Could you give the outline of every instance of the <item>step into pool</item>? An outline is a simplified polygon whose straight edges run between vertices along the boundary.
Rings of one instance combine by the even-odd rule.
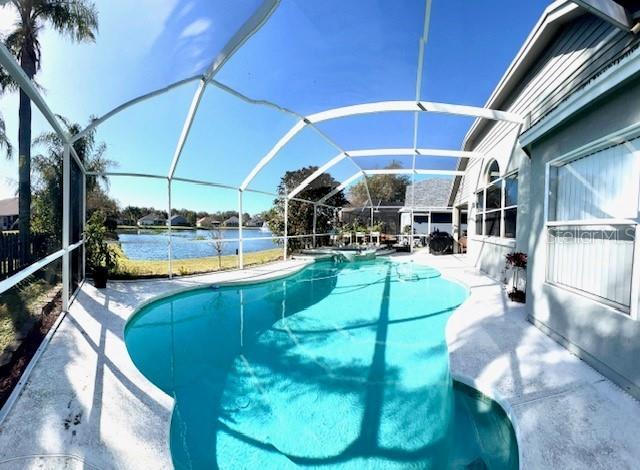
[[[144,306],[130,319],[125,330],[126,345],[134,363],[145,376],[176,401],[170,426],[170,444],[174,467],[181,469],[273,469],[306,468],[386,469],[429,468],[518,469],[518,453],[513,429],[502,408],[476,391],[451,379],[444,330],[450,314],[468,297],[465,287],[444,279],[436,269],[411,263],[379,259],[354,262],[320,261],[287,278],[242,286],[209,286],[163,298]]]

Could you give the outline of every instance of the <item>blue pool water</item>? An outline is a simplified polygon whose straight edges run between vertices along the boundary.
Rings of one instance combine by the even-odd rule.
[[[500,407],[471,389],[451,381],[444,331],[449,314],[468,296],[465,288],[442,278],[437,270],[428,267],[379,259],[375,261],[344,263],[329,261],[318,262],[290,277],[252,285],[198,289],[153,302],[140,310],[125,327],[126,345],[135,364],[151,381],[176,400],[171,423],[170,449],[176,469],[207,469],[372,468],[476,468],[517,469],[517,452],[512,427]]]

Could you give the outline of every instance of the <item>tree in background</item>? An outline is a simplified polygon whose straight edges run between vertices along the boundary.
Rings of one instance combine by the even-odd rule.
[[[406,175],[400,175],[391,174],[387,175],[376,175],[368,176],[365,182],[364,179],[353,185],[349,192],[349,200],[352,205],[356,207],[363,207],[369,205],[369,195],[367,191],[367,184],[371,196],[373,205],[404,205],[405,194],[407,186],[411,183],[411,178]],[[399,162],[393,161],[384,167],[387,169],[398,169],[403,168]]]
[[[283,197],[274,200],[274,206],[264,216],[269,228],[274,235],[280,236],[284,234],[284,195],[298,186],[304,180],[317,170],[318,166],[309,166],[297,170],[285,172],[278,187],[278,194]],[[289,236],[311,234],[313,233],[313,218],[314,208],[313,204],[291,199],[288,205],[288,222],[287,227]],[[324,173],[319,177],[308,187],[298,194],[298,198],[313,201],[317,201],[340,185],[329,173]],[[317,205],[316,233],[328,233],[333,227],[333,209]],[[348,203],[342,190],[325,202],[329,206],[341,207]],[[290,249],[298,248],[304,245],[304,239],[291,239],[288,244]]]
[[[44,132],[33,141],[34,148],[41,148],[45,151],[34,156],[34,168],[38,177],[34,186],[33,219],[33,232],[50,233],[60,242],[61,236],[62,218],[63,164],[64,142],[56,132]],[[106,144],[96,142],[95,130],[91,130],[85,137],[74,142],[73,146],[80,160],[84,165],[87,172],[103,173],[116,164],[105,158]],[[114,201],[110,200],[106,194],[109,185],[108,178],[104,176],[86,175],[87,210],[91,213],[99,208],[107,217],[117,215],[117,207]],[[78,134],[82,128],[78,123],[71,123],[65,118],[58,116],[60,120],[72,136]]]
[[[6,47],[14,54],[28,78],[33,80],[41,65],[41,47],[38,36],[46,24],[59,33],[77,42],[93,42],[98,28],[98,16],[94,3],[84,0],[13,0],[9,3],[17,10],[18,18],[14,29],[4,40]],[[32,118],[31,101],[27,95],[11,78],[4,70],[0,67],[0,90],[19,90],[19,130],[18,134],[19,174],[19,226],[22,255],[23,259],[27,259],[31,225],[31,149],[32,139],[31,128]]]
[[[120,213],[120,217],[123,221],[125,225],[129,225],[133,226],[136,225],[138,220],[149,213],[143,208],[138,207],[129,205],[124,208]]]
[[[217,228],[213,228],[210,232],[210,239],[218,258],[219,269],[222,269],[221,259],[224,248],[224,238],[223,234],[221,230]]]

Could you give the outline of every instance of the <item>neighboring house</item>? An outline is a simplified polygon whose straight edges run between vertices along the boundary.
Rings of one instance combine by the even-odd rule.
[[[186,227],[190,226],[190,224],[186,218],[184,216],[180,215],[174,215],[170,218],[171,226],[179,226]],[[169,221],[167,221],[167,225],[169,225]]]
[[[219,227],[221,223],[220,221],[213,218],[209,216],[206,216],[201,218],[196,221],[196,226],[199,228],[209,229]]]
[[[634,395],[640,397],[640,237],[639,213],[640,173],[640,37],[614,25],[570,2],[558,1],[549,6],[487,102],[486,107],[518,113],[526,119],[522,127],[489,120],[477,120],[466,135],[462,150],[478,152],[483,158],[461,160],[459,167],[465,175],[456,179],[448,205],[469,212],[468,256],[478,267],[497,279],[505,278],[505,254],[515,251],[528,252],[526,307],[530,321]],[[630,17],[640,12],[639,2],[625,2]]]
[[[251,218],[247,223],[247,227],[262,227],[264,223],[264,219],[261,216],[257,215]]]
[[[236,216],[231,216],[223,222],[223,226],[226,227],[238,227],[239,225],[239,218]]]
[[[405,192],[405,206],[399,210],[400,216],[400,229],[411,225],[411,207],[414,200],[413,217],[414,233],[421,235],[429,234],[437,230],[451,234],[454,232],[453,219],[453,212],[449,205],[449,196],[451,192],[452,178],[429,178],[408,186]],[[466,231],[466,222],[462,230]]]
[[[142,218],[138,219],[137,224],[139,226],[156,226],[165,225],[166,219],[162,214],[153,213],[142,217]]]
[[[374,207],[372,214],[370,207],[348,207],[342,208],[339,215],[342,223],[352,223],[356,221],[363,225],[368,226],[373,218],[374,225],[380,223],[384,226],[383,233],[394,235],[403,234],[407,227],[411,227],[411,201],[415,201],[413,212],[415,235],[427,235],[437,230],[451,234],[457,230],[461,233],[466,233],[466,211],[460,211],[459,217],[455,216],[454,211],[449,205],[449,195],[451,191],[453,180],[449,178],[439,178],[435,177],[416,182],[415,186],[410,184],[406,187],[404,200],[401,208],[388,206]]]
[[[18,218],[18,198],[18,197],[0,200],[0,230],[7,230],[12,229]]]

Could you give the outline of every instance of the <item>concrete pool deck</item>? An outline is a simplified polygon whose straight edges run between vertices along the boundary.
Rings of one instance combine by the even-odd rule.
[[[0,469],[45,468],[158,469],[171,467],[168,440],[172,401],[143,376],[130,360],[123,339],[124,326],[134,309],[149,299],[179,289],[224,281],[264,280],[289,274],[304,266],[306,261],[288,261],[247,269],[178,279],[111,283],[108,289],[98,291],[86,283],[36,364],[21,393],[0,425]],[[578,359],[526,321],[523,305],[509,302],[501,285],[468,266],[464,257],[452,256],[436,257],[418,253],[401,257],[437,267],[448,278],[462,282],[470,288],[470,297],[452,316],[446,328],[453,376],[473,385],[502,404],[513,420],[519,442],[522,469],[572,468],[632,469],[640,462],[640,403]]]

